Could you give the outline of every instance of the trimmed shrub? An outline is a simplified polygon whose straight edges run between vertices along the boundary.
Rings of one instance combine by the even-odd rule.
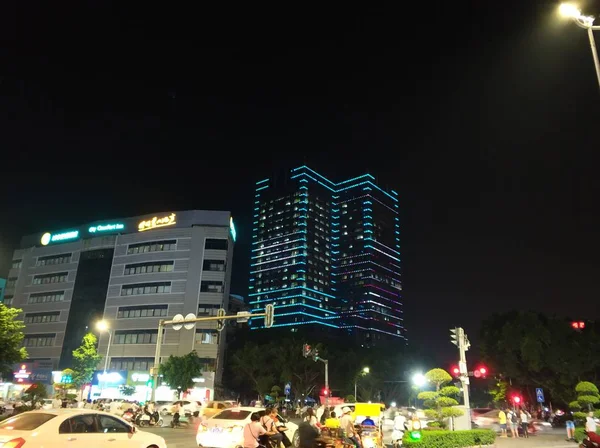
[[[411,440],[409,431],[406,432],[403,439],[403,446],[407,448],[456,448],[471,447],[483,445],[493,445],[496,438],[496,434],[493,430],[483,429],[477,429],[473,430],[445,431],[436,430],[426,431],[421,432],[422,438],[418,441]]]
[[[584,430],[585,432],[585,428],[576,428],[575,431],[575,440],[578,442],[582,442],[585,437]]]

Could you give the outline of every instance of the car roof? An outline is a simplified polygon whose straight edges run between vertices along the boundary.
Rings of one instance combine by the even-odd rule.
[[[115,415],[107,412],[97,410],[78,408],[56,408],[58,409],[39,410],[29,411],[25,414],[49,414],[59,416],[63,416],[68,417],[73,415],[82,414],[99,414],[111,416],[115,417]]]

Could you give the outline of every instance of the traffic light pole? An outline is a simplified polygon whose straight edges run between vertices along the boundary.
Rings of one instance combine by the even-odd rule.
[[[246,319],[260,317],[265,317],[265,327],[269,327],[273,324],[274,314],[274,309],[273,305],[267,305],[264,313],[248,313],[243,315],[239,314],[233,315],[222,315],[210,317],[205,317],[181,320],[159,320],[158,328],[157,343],[155,353],[154,366],[151,371],[152,379],[152,389],[150,401],[155,401],[159,367],[160,363],[160,354],[163,338],[164,329],[166,325],[175,324],[180,325],[201,322],[220,321],[234,319]]]
[[[469,348],[470,344],[463,328],[459,327],[451,330],[451,342],[457,346],[459,350],[459,362],[460,380],[462,384],[464,405],[466,409],[468,429],[471,429],[470,407],[469,386],[470,383],[466,359],[466,352]]]

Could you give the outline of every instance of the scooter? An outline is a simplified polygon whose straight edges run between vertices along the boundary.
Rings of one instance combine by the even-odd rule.
[[[393,448],[400,448],[402,445],[402,441],[404,434],[404,430],[396,429],[394,426],[391,437],[392,437],[392,444]]]
[[[137,416],[135,420],[135,424],[141,427],[150,426],[155,426],[162,427],[163,423],[163,420],[158,413],[159,412],[154,412],[152,418],[145,413],[141,411]]]
[[[173,428],[184,427],[188,427],[190,424],[190,414],[186,414],[180,415],[179,413],[175,413],[171,422],[170,425]]]
[[[600,435],[593,433],[585,431],[584,432],[586,437],[584,439],[579,446],[581,448],[596,448],[600,447]]]

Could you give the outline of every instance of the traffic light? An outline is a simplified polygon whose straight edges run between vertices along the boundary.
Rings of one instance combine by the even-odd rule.
[[[480,366],[473,372],[473,376],[476,378],[486,378],[488,371],[486,367],[484,366]]]
[[[409,422],[410,429],[409,436],[412,441],[420,441],[422,438],[421,427],[421,423],[419,420],[415,420]]]
[[[312,349],[310,345],[306,344],[304,344],[303,347],[303,355],[306,359],[307,358],[311,355]]]
[[[265,328],[270,328],[273,326],[274,320],[274,306],[273,304],[269,304],[265,306],[265,311],[264,324]]]
[[[521,404],[522,402],[522,398],[518,395],[514,395],[512,398],[512,400],[515,406],[517,406]]]
[[[575,321],[571,322],[571,327],[576,330],[581,330],[585,328],[585,322],[583,321]]]
[[[457,328],[452,328],[454,329],[450,329],[451,337],[451,343],[457,346],[457,347],[461,345],[460,344],[459,337],[460,339],[459,329]]]
[[[454,366],[451,368],[451,372],[454,377],[459,377],[460,375],[460,370],[458,366]]]
[[[322,396],[326,396],[325,397],[329,396],[329,390],[327,388],[323,388],[322,391]]]

